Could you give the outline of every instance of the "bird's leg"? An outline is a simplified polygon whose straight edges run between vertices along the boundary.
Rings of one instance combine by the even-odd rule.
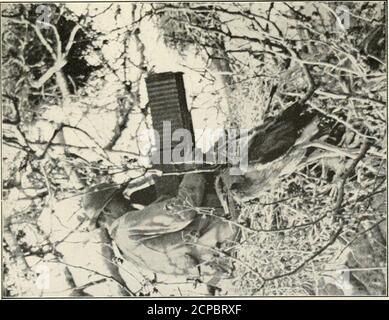
[[[349,149],[342,148],[320,141],[311,141],[313,142],[308,142],[301,145],[300,146],[304,148],[313,147],[319,148],[325,150],[332,152],[339,156],[344,156],[349,158],[354,159],[358,156],[358,153],[353,151]]]

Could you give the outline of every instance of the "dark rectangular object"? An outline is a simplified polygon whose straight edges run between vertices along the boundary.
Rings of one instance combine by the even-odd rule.
[[[193,147],[195,142],[194,137],[194,133],[191,115],[188,109],[187,104],[184,85],[183,76],[182,72],[168,72],[152,74],[146,79],[146,86],[149,99],[149,107],[151,114],[154,129],[159,133],[161,151],[167,147],[163,143],[162,139],[164,135],[162,131],[163,121],[171,121],[172,134],[175,129],[182,128],[189,130],[191,132]],[[172,141],[170,135],[171,145],[171,150],[181,141]]]
[[[194,133],[191,115],[188,109],[187,104],[183,78],[183,73],[179,72],[168,72],[153,74],[146,78],[146,85],[149,101],[149,109],[152,117],[153,127],[159,133],[160,153],[162,162],[162,152],[171,152],[180,141],[172,141],[171,137],[163,132],[163,121],[170,121],[171,125],[171,135],[175,129],[183,128],[189,130],[192,137],[193,149],[195,145]],[[176,195],[181,178],[180,176],[175,175],[171,176],[164,176],[156,180],[156,191],[158,195]],[[164,172],[172,172],[185,171],[193,168],[192,164],[183,164],[177,165],[171,163],[154,164],[153,167]],[[170,138],[170,148],[164,148],[163,137]]]

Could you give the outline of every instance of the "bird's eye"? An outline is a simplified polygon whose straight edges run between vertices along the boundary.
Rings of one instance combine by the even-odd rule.
[[[232,184],[230,188],[232,190],[238,190],[240,187],[240,183],[235,182],[235,183]]]

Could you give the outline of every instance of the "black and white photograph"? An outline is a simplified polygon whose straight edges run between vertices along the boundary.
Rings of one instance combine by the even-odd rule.
[[[1,1],[1,177],[2,299],[189,298],[280,298],[309,297],[328,298],[387,297],[387,1],[181,2],[165,1],[135,2],[23,2]]]

